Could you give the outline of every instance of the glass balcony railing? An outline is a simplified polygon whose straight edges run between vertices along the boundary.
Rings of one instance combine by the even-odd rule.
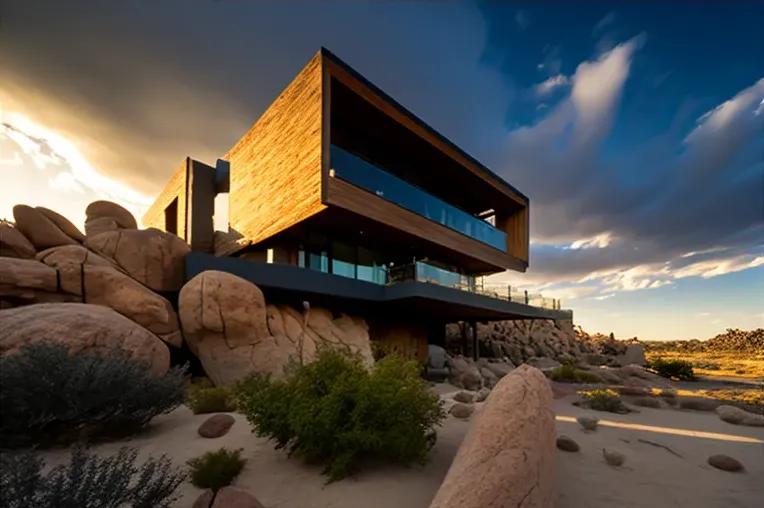
[[[509,285],[499,284],[485,284],[482,279],[459,274],[439,268],[422,261],[418,261],[412,264],[390,268],[388,274],[388,285],[402,282],[413,281],[437,284],[490,297],[531,306],[571,313],[571,311],[562,309],[560,300],[546,297],[526,291],[517,291]]]
[[[506,253],[506,233],[497,229],[487,222],[444,202],[439,199],[354,155],[332,145],[330,154],[332,167],[335,176],[399,206],[502,251]]]

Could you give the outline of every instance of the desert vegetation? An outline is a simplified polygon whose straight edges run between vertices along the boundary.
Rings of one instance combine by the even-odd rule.
[[[236,410],[236,398],[233,390],[226,387],[214,387],[208,380],[204,379],[188,384],[186,392],[186,405],[191,409],[194,414],[203,414],[232,412]]]
[[[285,448],[290,453],[323,467],[331,482],[357,472],[362,459],[382,460],[401,463],[424,462],[429,448],[428,432],[440,423],[445,416],[440,400],[420,377],[420,367],[416,362],[405,360],[396,355],[386,355],[369,371],[358,356],[336,350],[320,349],[315,363],[292,366],[290,375],[283,380],[273,380],[266,376],[253,375],[241,385],[238,400],[239,409],[251,424],[255,433],[273,440],[278,448]]]
[[[174,368],[162,375],[152,375],[149,366],[115,353],[106,355],[89,352],[77,355],[70,355],[66,346],[59,343],[40,342],[25,346],[18,353],[0,356],[0,447],[7,448],[32,445],[45,446],[108,437],[123,436],[141,430],[156,416],[172,411],[184,401],[184,369]]]
[[[0,453],[0,508],[72,508],[95,507],[166,508],[176,499],[175,492],[185,478],[185,474],[181,469],[174,467],[169,457],[150,458],[136,465],[138,451],[133,448],[124,447],[111,457],[100,457],[81,448],[75,448],[66,463],[48,469],[44,461],[36,452]]]
[[[240,474],[246,463],[246,459],[241,457],[242,449],[230,450],[226,448],[222,448],[216,451],[210,451],[199,457],[189,460],[187,463],[190,469],[190,479],[192,484],[197,487],[204,489],[211,489],[214,493],[226,486],[230,485],[236,477]]]

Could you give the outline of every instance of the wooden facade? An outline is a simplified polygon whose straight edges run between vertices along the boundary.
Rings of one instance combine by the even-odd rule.
[[[143,216],[141,220],[144,228],[155,228],[166,232],[166,217],[165,213],[168,208],[175,208],[177,211],[176,221],[177,227],[175,234],[181,238],[186,239],[186,225],[188,195],[187,191],[188,181],[188,173],[191,162],[191,159],[187,157],[175,170],[170,180],[149,209]],[[177,202],[177,207],[172,203]]]
[[[495,273],[507,269],[525,271],[528,265],[528,198],[439,134],[329,52],[323,49],[315,55],[244,136],[222,158],[230,162],[229,197],[229,225],[232,232],[251,241],[253,247],[273,246],[297,229],[313,228],[325,221],[343,221],[343,211],[352,212],[356,225],[359,218],[387,227],[387,234],[399,232],[421,239],[430,247],[450,251],[452,260],[459,259],[463,268],[477,274]],[[330,176],[330,149],[333,144],[346,151],[361,152],[369,162],[472,216],[493,210],[496,227],[507,234],[506,250],[499,249],[426,218],[342,180]],[[178,235],[188,240],[187,210],[191,208],[187,190],[191,163],[188,158],[173,175],[172,179],[143,218],[144,226],[165,229],[165,209],[177,198],[178,216]],[[404,242],[414,238],[402,236]]]
[[[321,54],[318,53],[266,111],[250,130],[224,157],[230,164],[229,219],[231,229],[256,243],[267,239],[326,208],[321,199],[322,135],[322,77]]]

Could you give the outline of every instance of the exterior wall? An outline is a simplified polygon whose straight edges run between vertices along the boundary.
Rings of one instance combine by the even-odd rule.
[[[186,219],[187,223],[186,232],[186,240],[189,244],[192,251],[210,253],[214,252],[214,228],[213,221],[216,192],[216,172],[214,168],[200,162],[191,160],[187,174],[187,210]]]
[[[409,321],[369,320],[369,333],[372,344],[376,344],[386,351],[394,351],[407,358],[415,359],[423,363],[427,361],[428,355],[428,328],[426,324]]]
[[[145,214],[144,214],[141,220],[144,228],[154,228],[165,231],[165,210],[172,202],[176,197],[178,200],[177,235],[181,238],[186,239],[187,194],[187,190],[188,169],[191,162],[190,158],[186,158],[178,167],[173,174],[168,183]]]
[[[507,235],[507,253],[525,263],[527,268],[529,260],[529,218],[528,207],[524,207],[509,215],[497,215],[496,220],[496,227],[504,231]]]
[[[229,222],[232,229],[255,243],[262,241],[287,228],[302,221],[326,208],[321,201],[322,133],[323,104],[321,56],[319,52],[267,110],[244,137],[223,157],[230,162]]]

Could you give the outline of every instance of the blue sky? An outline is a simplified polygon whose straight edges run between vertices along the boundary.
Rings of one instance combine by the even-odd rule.
[[[297,3],[182,1],[110,3],[81,0],[67,2],[10,0],[3,19],[0,96],[1,120],[10,126],[0,132],[0,216],[8,216],[15,202],[50,205],[81,224],[86,204],[97,196],[116,200],[140,214],[185,155],[211,162],[233,145],[321,45],[326,46],[407,107],[531,197],[531,268],[525,275],[503,274],[496,279],[563,298],[585,329],[644,339],[707,338],[729,327],[764,327],[764,34],[760,27],[764,5],[757,2],[526,3],[346,2]]]

